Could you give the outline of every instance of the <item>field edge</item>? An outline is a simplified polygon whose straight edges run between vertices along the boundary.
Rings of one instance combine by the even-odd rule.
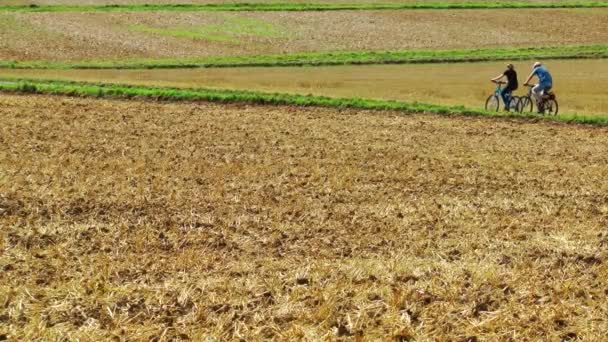
[[[493,112],[473,109],[462,106],[445,106],[417,103],[408,103],[397,101],[356,98],[340,98],[282,93],[268,93],[256,91],[233,90],[204,88],[194,88],[188,89],[138,86],[134,85],[65,81],[10,78],[0,78],[0,92],[31,94],[45,94],[83,97],[136,99],[147,99],[167,101],[202,101],[222,103],[244,103],[266,105],[286,105],[337,108],[346,108],[368,110],[390,110],[405,113],[423,113],[443,115],[475,116],[525,119],[537,121],[596,125],[597,126],[608,126],[608,116],[593,116],[578,114],[569,114],[550,117],[527,113]]]
[[[337,51],[285,54],[216,57],[173,59],[94,60],[76,61],[72,62],[64,61],[24,61],[0,60],[0,69],[167,69],[249,67],[279,67],[312,66],[367,65],[398,64],[422,64],[445,63],[499,61],[508,60],[545,59],[597,59],[608,58],[608,45],[583,45],[579,46],[563,46],[516,48],[460,49],[440,50],[408,50],[386,51]]]
[[[410,3],[402,4],[398,3],[390,4],[334,4],[312,3],[258,3],[210,4],[165,4],[157,5],[153,4],[133,5],[40,5],[18,6],[0,6],[0,11],[21,12],[83,12],[100,11],[105,12],[146,11],[328,11],[351,10],[406,10],[429,9],[441,10],[446,9],[508,9],[519,8],[528,9],[591,8],[608,8],[608,2],[588,1],[540,2],[490,2],[466,1],[457,3],[447,2]]]

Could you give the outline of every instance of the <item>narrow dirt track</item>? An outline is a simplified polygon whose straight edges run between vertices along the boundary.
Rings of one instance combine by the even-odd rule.
[[[98,100],[42,96],[1,96],[0,101],[0,294],[0,332],[15,340],[54,339],[60,336],[87,339],[111,338],[142,339],[156,337],[199,340],[211,335],[224,339],[318,339],[341,337],[488,340],[557,340],[565,338],[600,339],[608,329],[607,314],[608,183],[606,179],[608,129],[526,121],[310,108]]]

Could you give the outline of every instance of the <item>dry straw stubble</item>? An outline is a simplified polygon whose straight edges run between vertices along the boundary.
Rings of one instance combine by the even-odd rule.
[[[316,339],[337,337],[404,338],[556,339],[575,337],[596,340],[607,330],[605,298],[608,289],[605,256],[608,192],[605,176],[607,133],[606,128],[518,121],[308,108],[71,99],[58,96],[0,96],[0,215],[2,250],[0,261],[1,332],[14,339],[55,338],[190,338],[196,340],[208,335],[224,338]]]
[[[606,43],[605,23],[608,16],[608,9],[539,9],[531,10],[502,9],[498,10],[443,10],[291,12],[242,12],[236,13],[159,11],[155,12],[95,13],[0,13],[0,21],[15,22],[0,31],[0,37],[4,46],[0,53],[0,60],[62,60],[160,58],[173,58],[273,54],[327,51],[362,51],[379,50],[529,47],[602,44]],[[276,33],[271,35],[235,32],[234,21],[258,22],[261,28]],[[544,24],[543,30],[535,30],[531,25],[541,19]]]

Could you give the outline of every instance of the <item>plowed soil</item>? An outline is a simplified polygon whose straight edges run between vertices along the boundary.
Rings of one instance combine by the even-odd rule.
[[[247,55],[319,51],[356,50],[436,49],[490,47],[530,47],[564,45],[605,44],[608,40],[605,24],[608,20],[608,9],[564,10],[459,10],[284,12],[241,12],[237,13],[193,12],[75,13],[0,13],[0,59],[29,60],[45,59],[60,60],[146,58],[171,58],[234,55]],[[250,28],[231,27],[240,20],[258,22],[262,28],[270,28],[277,34],[270,36],[252,33]],[[228,35],[228,39],[214,40],[214,35]],[[536,28],[538,22],[542,22],[542,29]]]
[[[606,298],[608,291],[608,234],[607,129],[519,120],[449,117],[332,109],[96,100],[2,94],[0,104],[0,334],[9,340],[102,339],[203,339],[207,336],[228,339],[314,340],[363,336],[367,339],[528,340],[602,339],[608,329]]]

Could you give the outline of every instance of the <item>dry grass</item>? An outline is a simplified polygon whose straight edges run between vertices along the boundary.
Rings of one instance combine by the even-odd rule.
[[[494,91],[494,86],[488,80],[503,71],[505,62],[367,66],[271,68],[248,68],[165,70],[0,70],[0,76],[56,79],[81,81],[178,87],[207,87],[274,92],[309,94],[338,97],[355,97],[396,100],[444,105],[463,105],[473,108],[483,107],[485,99]],[[555,60],[545,61],[555,78],[555,88],[562,113],[581,113],[608,115],[608,65],[605,60]],[[527,76],[533,61],[516,62],[520,80],[522,84]],[[528,89],[522,86],[515,94],[524,95]]]
[[[292,12],[256,12],[224,13],[192,12],[72,13],[5,13],[0,15],[0,22],[7,21],[15,22],[0,30],[0,37],[3,47],[0,51],[0,59],[32,60],[41,59],[60,60],[142,58],[171,58],[228,55],[283,53],[346,50],[385,50],[450,48],[546,46],[600,44],[607,43],[605,24],[608,20],[608,9],[578,10],[452,10],[386,11]],[[263,25],[271,25],[278,34],[274,36],[239,34],[230,41],[214,41],[203,37],[193,38],[189,31],[209,31],[209,27],[218,27],[218,34],[222,35],[222,27],[240,19],[259,22]],[[533,23],[543,20],[545,27],[541,30],[532,29]],[[177,36],[161,35],[163,28],[170,32],[181,31]],[[144,27],[148,31],[143,33],[138,27]]]
[[[281,107],[222,106],[209,104],[173,104],[4,95],[0,96],[0,334],[13,340],[98,339],[201,339],[208,334],[223,339],[331,339],[345,337],[459,340],[554,340],[567,339],[600,340],[608,329],[606,245],[608,241],[608,184],[605,180],[607,129],[515,121]]]

